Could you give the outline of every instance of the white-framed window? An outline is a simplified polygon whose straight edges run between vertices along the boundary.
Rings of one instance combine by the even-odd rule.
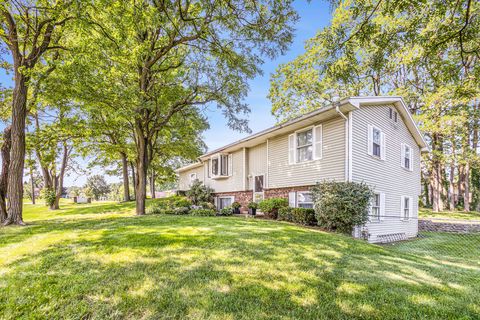
[[[385,144],[385,134],[377,127],[370,125],[368,127],[368,148],[367,150],[368,154],[374,157],[378,158],[382,160],[385,160],[386,147]]]
[[[218,177],[227,177],[232,175],[232,155],[230,154],[216,154],[210,158],[209,169],[210,176],[213,178]]]
[[[226,207],[227,207],[231,206],[234,201],[234,196],[220,196],[218,197],[217,198],[217,208],[220,210]]]
[[[406,169],[411,171],[413,170],[412,155],[413,151],[411,147],[409,145],[402,143],[401,146],[401,166]]]
[[[307,128],[306,128],[289,135],[288,140],[289,158],[289,164],[300,163],[320,159],[322,158],[322,145],[323,137],[322,125],[319,125]]]
[[[401,219],[404,220],[408,220],[413,217],[413,198],[408,196],[402,196],[401,199]]]
[[[309,208],[313,208],[314,204],[312,196],[312,193],[309,191],[292,191],[294,192],[289,192],[289,207]]]
[[[196,179],[197,181],[197,173],[191,173],[189,177],[190,177],[190,182],[193,183]]]
[[[313,159],[313,129],[309,129],[302,132],[298,132],[296,135],[296,154],[297,162],[302,162],[309,161]]]
[[[383,219],[384,215],[385,207],[385,194],[381,192],[375,192],[373,197],[372,199],[369,216],[369,220],[372,222],[377,222]]]

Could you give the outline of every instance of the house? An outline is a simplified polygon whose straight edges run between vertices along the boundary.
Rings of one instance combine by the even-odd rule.
[[[369,222],[355,236],[367,235],[370,242],[379,242],[388,237],[413,237],[417,235],[418,198],[420,194],[420,161],[421,153],[427,151],[427,145],[423,137],[401,97],[378,96],[374,97],[351,97],[247,137],[201,156],[197,162],[177,170],[179,177],[179,190],[187,190],[196,178],[215,190],[217,208],[228,206],[234,201],[241,202],[244,211],[248,202],[274,197],[288,198],[291,207],[313,207],[309,189],[320,181],[327,180],[365,182],[375,189]]]

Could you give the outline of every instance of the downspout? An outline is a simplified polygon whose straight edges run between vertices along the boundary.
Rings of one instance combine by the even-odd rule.
[[[345,181],[350,181],[350,176],[349,171],[350,173],[349,162],[349,142],[350,138],[349,133],[349,118],[340,110],[339,106],[336,106],[335,110],[337,114],[339,114],[345,121]]]

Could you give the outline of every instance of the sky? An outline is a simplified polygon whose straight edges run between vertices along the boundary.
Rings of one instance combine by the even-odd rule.
[[[270,85],[270,77],[275,71],[280,64],[291,61],[304,52],[304,47],[305,41],[311,38],[320,30],[329,24],[331,16],[330,6],[329,3],[322,0],[312,0],[308,2],[305,0],[298,0],[293,4],[299,15],[300,19],[295,26],[296,30],[294,40],[286,54],[278,57],[273,60],[266,59],[262,67],[263,75],[257,77],[249,82],[250,90],[245,101],[250,106],[251,112],[247,117],[249,120],[249,126],[253,133],[263,130],[274,125],[276,121],[271,114],[271,102],[267,97]],[[211,106],[206,113],[211,127],[202,135],[209,150],[218,148],[247,136],[247,133],[240,133],[232,130],[226,126],[226,121],[221,113],[215,106]],[[65,186],[83,186],[88,176],[76,174],[70,174],[65,179]],[[0,86],[7,87],[13,87],[12,76],[5,74],[4,70],[0,68]],[[106,176],[107,182],[118,182],[120,177]],[[91,174],[105,174],[101,168],[94,168]],[[88,159],[80,160],[77,161],[86,166]],[[4,125],[0,123],[0,129],[3,129]]]

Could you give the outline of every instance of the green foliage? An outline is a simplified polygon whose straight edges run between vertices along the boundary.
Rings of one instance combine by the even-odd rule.
[[[209,209],[216,210],[216,206],[213,203],[209,202],[202,202],[201,201],[200,206],[205,209]]]
[[[45,204],[48,206],[53,206],[54,202],[55,204],[56,197],[56,193],[54,189],[52,188],[45,188],[42,190],[43,196],[41,197],[45,200]]]
[[[225,216],[229,216],[233,214],[233,208],[230,206],[226,206],[228,207],[225,207],[220,210],[220,214]]]
[[[192,209],[190,212],[191,215],[196,216],[214,216],[216,215],[216,211],[211,209]]]
[[[288,221],[304,225],[317,225],[317,220],[315,216],[315,210],[308,208],[299,208],[283,207],[278,210],[278,220]]]
[[[184,197],[180,196],[173,196],[169,197],[156,199],[152,201],[148,208],[147,213],[152,214],[187,214],[189,209],[192,204],[191,201]]]
[[[207,202],[213,202],[214,197],[213,195],[214,191],[213,189],[209,187],[204,185],[201,181],[197,180],[195,180],[192,184],[190,188],[186,193],[187,197],[191,200],[194,205],[200,205],[200,203]]]
[[[241,208],[241,204],[239,202],[235,201],[236,202],[233,202],[231,206],[233,207],[231,208],[237,209]]]
[[[264,200],[260,202],[258,208],[259,206],[260,211],[264,213],[267,217],[274,219],[276,219],[278,214],[278,210],[283,207],[287,207],[288,205],[288,200],[284,198],[270,198]]]
[[[364,183],[348,182],[323,182],[316,185],[312,190],[313,196],[315,203],[314,207],[319,225],[328,230],[351,234],[354,226],[365,224],[368,220],[369,208],[372,198],[374,194],[372,189]]]
[[[100,197],[107,196],[110,191],[110,187],[103,176],[101,175],[94,175],[88,178],[85,187],[86,188],[90,189],[91,193],[95,199],[95,200],[99,200]]]
[[[249,202],[247,206],[249,209],[257,209],[258,207],[258,203],[254,202]]]

